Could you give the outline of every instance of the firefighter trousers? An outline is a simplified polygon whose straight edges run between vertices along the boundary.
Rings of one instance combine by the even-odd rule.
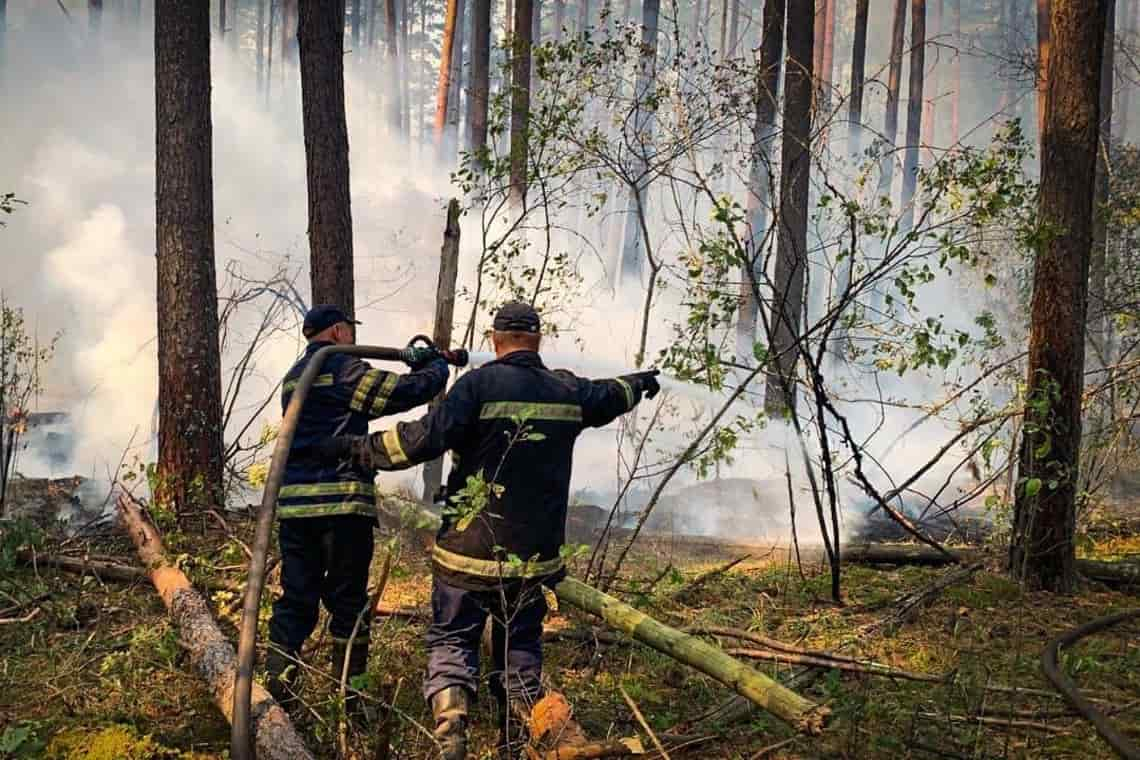
[[[269,638],[273,644],[289,653],[297,653],[317,624],[321,603],[330,614],[329,630],[335,640],[348,640],[363,609],[364,615],[356,635],[356,641],[368,641],[370,614],[368,610],[367,581],[373,550],[373,517],[352,514],[282,519],[279,523],[282,593],[274,604],[269,627]]]
[[[541,697],[542,647],[541,637],[547,606],[540,584],[536,583],[482,591],[474,591],[458,588],[434,576],[431,602],[433,619],[427,633],[428,667],[423,693],[427,700],[443,688],[461,686],[474,696],[479,682],[479,649],[486,619],[490,616],[492,621],[492,649],[493,669],[489,674],[491,693],[501,702],[509,690],[510,698],[530,706]]]

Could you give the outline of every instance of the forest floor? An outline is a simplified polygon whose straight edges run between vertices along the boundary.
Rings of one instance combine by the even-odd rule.
[[[758,710],[720,709],[734,696],[720,684],[652,650],[618,639],[597,647],[592,638],[553,633],[599,630],[597,622],[566,608],[550,612],[545,671],[550,687],[565,693],[591,738],[640,736],[646,749],[653,748],[622,695],[623,688],[662,740],[681,733],[688,745],[668,750],[671,758],[1031,758],[1108,758],[1114,755],[1089,724],[1071,714],[1041,675],[1040,654],[1048,639],[1068,628],[1108,613],[1138,606],[1137,595],[1090,584],[1072,597],[1024,592],[1002,575],[997,557],[966,581],[948,588],[912,620],[885,630],[868,628],[889,616],[898,595],[923,587],[950,568],[844,566],[842,608],[829,601],[829,580],[816,555],[799,569],[786,552],[658,538],[645,544],[622,573],[622,597],[670,626],[715,625],[748,629],[799,646],[867,658],[900,669],[947,677],[941,684],[756,662],[756,667],[793,685],[794,690],[831,708],[832,719],[821,737],[799,737],[777,719]],[[8,563],[0,580],[0,609],[20,605],[0,623],[0,758],[45,757],[63,760],[149,760],[153,758],[226,758],[229,728],[192,672],[159,599],[147,583],[126,584]],[[392,758],[431,758],[430,743],[422,731],[431,721],[419,689],[425,665],[424,616],[377,618],[366,691],[393,699]],[[1130,624],[1086,640],[1062,655],[1065,669],[1133,738],[1140,738],[1140,625]],[[236,641],[235,591],[245,577],[241,544],[211,525],[205,535],[166,534],[167,548],[201,589],[212,584],[215,614]],[[304,704],[295,718],[317,756],[336,758],[337,705],[331,680],[314,672],[301,685]],[[425,611],[431,582],[425,556],[408,541],[393,565],[384,605]],[[1140,553],[1135,529],[1103,532],[1084,552],[1112,557]],[[484,692],[475,711],[472,758],[491,757],[493,701]],[[81,547],[88,556],[128,561],[135,556],[125,536],[110,536]],[[376,758],[377,726],[368,724],[350,736],[358,757]],[[746,552],[754,556],[694,587],[692,579]],[[326,667],[328,636],[315,639],[306,657],[320,668]],[[249,535],[251,526],[233,524],[236,536]],[[61,551],[60,545],[48,543],[39,552]]]

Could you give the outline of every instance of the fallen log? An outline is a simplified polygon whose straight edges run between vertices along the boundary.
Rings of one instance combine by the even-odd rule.
[[[63,555],[39,554],[23,550],[17,553],[17,561],[21,564],[29,566],[46,567],[77,574],[92,574],[100,579],[124,582],[146,581],[150,578],[144,569],[112,562]]]
[[[553,589],[560,600],[601,617],[605,622],[641,642],[716,679],[801,732],[814,735],[821,732],[830,710],[825,706],[815,704],[786,688],[754,668],[731,657],[718,648],[700,639],[664,625],[629,605],[571,578],[566,578]]]
[[[166,556],[161,538],[136,501],[123,494],[118,503],[124,524],[134,543],[141,559],[149,570],[147,575],[159,594],[178,629],[180,640],[189,654],[194,668],[205,681],[216,704],[228,721],[232,721],[233,695],[237,661],[236,653],[212,617],[206,600],[193,588],[185,574],[172,565]],[[253,684],[251,719],[258,760],[315,760],[296,731],[288,716],[263,687]]]
[[[983,551],[972,548],[954,550],[952,559],[928,547],[915,544],[897,544],[877,543],[873,544],[856,544],[845,548],[841,559],[846,563],[859,564],[925,565],[937,566],[958,562],[975,561],[983,558]],[[1140,561],[1132,560],[1111,561],[1088,559],[1077,559],[1076,566],[1078,573],[1086,578],[1111,585],[1140,585]]]

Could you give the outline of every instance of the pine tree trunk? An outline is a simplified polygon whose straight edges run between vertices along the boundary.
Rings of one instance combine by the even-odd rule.
[[[564,36],[565,14],[565,0],[555,0],[554,27],[554,42],[559,43],[562,41]]]
[[[940,94],[939,89],[941,62],[941,53],[934,47],[934,59],[924,80],[924,94],[921,140],[922,148],[922,161],[929,166],[935,160],[933,148],[937,138],[937,102]],[[943,0],[931,0],[930,22],[925,35],[927,40],[938,40],[942,32]]]
[[[911,0],[912,26],[908,96],[906,142],[900,204],[902,211],[900,229],[905,232],[912,229],[915,215],[914,203],[917,180],[922,124],[925,63],[925,32],[926,0]]]
[[[759,305],[757,293],[766,265],[766,260],[760,247],[764,242],[768,233],[768,216],[771,152],[778,102],[778,92],[783,51],[785,12],[785,0],[765,0],[763,14],[763,29],[758,66],[758,90],[750,162],[747,210],[750,244],[747,251],[752,268],[742,270],[737,325],[737,360],[751,362],[754,352]]]
[[[1037,48],[1036,88],[1037,92],[1038,139],[1040,147],[1044,134],[1047,104],[1049,67],[1051,54],[1051,0],[1036,0]]]
[[[98,33],[101,26],[103,11],[103,0],[88,0],[88,17],[89,31],[93,34]]]
[[[283,63],[296,63],[297,59],[298,7],[299,0],[279,0],[282,4],[282,15],[280,49],[280,55]]]
[[[265,102],[268,107],[270,101],[273,65],[273,53],[275,34],[275,13],[278,6],[278,0],[269,0],[268,17],[266,64],[264,83]]]
[[[894,168],[896,159],[894,153],[897,143],[898,119],[900,96],[903,49],[905,38],[907,0],[895,0],[891,42],[883,136],[883,157],[880,168],[879,194],[888,198],[891,196]]]
[[[510,124],[510,195],[512,206],[519,208],[525,207],[527,190],[528,150],[528,129],[530,101],[531,43],[533,0],[517,0],[515,6],[514,30],[512,56],[511,115]]]
[[[226,28],[226,0],[219,0],[218,27],[218,34],[220,38],[224,39]]]
[[[584,38],[588,32],[590,17],[590,0],[578,0],[578,31],[579,37]]]
[[[213,228],[210,86],[210,11],[208,3],[184,3],[177,0],[156,0],[155,10],[157,342],[159,369],[159,450],[157,499],[181,513],[222,504],[222,414]]]
[[[1130,141],[1130,131],[1131,101],[1134,84],[1124,80],[1120,89],[1118,106],[1115,110],[1116,130],[1118,140],[1126,142]],[[1140,3],[1135,0],[1130,0],[1125,4],[1124,15],[1125,24],[1124,37],[1126,41],[1134,39],[1140,26]]]
[[[352,0],[351,13],[351,21],[352,51],[354,56],[358,56],[360,51],[361,29],[362,0]]]
[[[445,154],[448,161],[453,161],[458,147],[461,112],[461,93],[463,92],[465,59],[464,48],[470,13],[468,12],[466,0],[457,0],[457,16],[454,47],[453,45],[451,72],[449,87],[447,115],[447,124],[445,134]]]
[[[448,100],[451,93],[452,59],[458,24],[458,0],[447,0],[442,42],[437,90],[437,99],[433,130],[435,147],[438,158],[442,160],[445,152],[445,132],[447,124]]]
[[[848,118],[849,122],[849,154],[857,156],[862,152],[863,112],[867,32],[869,12],[869,0],[856,0],[851,66],[851,77]]]
[[[257,0],[258,4],[257,9],[256,50],[256,78],[259,91],[264,87],[265,71],[265,52],[264,48],[265,38],[265,13],[267,0]]]
[[[5,62],[5,48],[7,33],[7,22],[6,18],[7,12],[7,0],[0,0],[0,82],[3,81]]]
[[[401,133],[402,117],[402,80],[397,41],[398,22],[397,17],[396,0],[385,0],[385,54],[389,84],[387,93],[388,115],[389,123],[393,132],[397,134]]]
[[[740,0],[731,0],[731,4],[729,26],[729,31],[728,54],[730,58],[736,56],[738,47],[739,37]]]
[[[1114,78],[1115,12],[1116,0],[1104,0],[1106,7],[1106,24],[1104,34],[1099,103],[1099,141],[1096,164],[1093,226],[1090,268],[1088,316],[1088,330],[1094,353],[1093,362],[1096,367],[1106,366],[1112,361],[1108,354],[1108,326],[1106,306],[1107,282],[1107,205],[1109,198],[1109,166],[1107,160],[1111,149],[1112,131]],[[1094,413],[1093,417],[1096,421],[1100,417]]]
[[[1054,233],[1040,240],[1034,267],[1027,382],[1025,431],[1022,441],[1010,552],[1011,573],[1029,586],[1055,592],[1071,592],[1075,584],[1075,529],[1080,445],[1089,262],[1092,237],[1096,155],[1100,122],[1100,84],[1107,2],[1103,0],[1068,0],[1052,5],[1049,35],[1054,53],[1049,58],[1039,198],[1039,222]]]
[[[410,67],[412,63],[409,41],[410,13],[410,0],[398,0],[400,4],[399,19],[400,41],[398,58],[400,73],[401,101],[401,126],[402,132],[410,141],[411,137],[411,114],[412,108],[410,82],[411,74]]]
[[[810,146],[812,105],[814,88],[813,59],[814,36],[812,0],[789,0],[787,7],[787,43],[780,183],[780,218],[775,266],[770,345],[772,366],[766,378],[765,407],[772,414],[795,413],[797,350],[807,262],[807,242],[809,175],[812,159]]]
[[[961,47],[962,43],[961,30],[961,0],[948,0],[950,9],[952,44],[954,48],[950,71],[951,102],[950,107],[951,111],[949,145],[956,146],[960,139],[960,100],[961,78]]]
[[[645,257],[642,248],[641,216],[646,213],[649,168],[648,155],[652,145],[655,118],[652,108],[645,103],[653,86],[656,73],[657,43],[660,0],[645,0],[642,9],[642,43],[636,87],[633,120],[633,133],[627,144],[634,146],[634,183],[628,190],[627,212],[625,218],[621,263],[621,276],[637,278],[644,269]]]
[[[822,53],[820,58],[821,68],[818,73],[821,94],[819,111],[824,119],[829,119],[830,104],[834,61],[834,40],[836,9],[836,0],[826,0],[823,22]]]
[[[471,53],[471,87],[468,105],[468,151],[473,155],[484,155],[486,150],[489,91],[490,87],[490,69],[489,64],[491,25],[491,0],[472,0],[473,6]]]
[[[354,315],[353,248],[349,185],[349,150],[345,110],[343,65],[345,0],[301,0],[298,39],[300,50],[302,104],[307,175],[311,282],[313,304],[336,304],[350,315]]]
[[[503,32],[505,40],[509,40],[512,29],[512,23],[514,19],[515,11],[513,3],[513,0],[505,0],[506,6],[503,21]]]

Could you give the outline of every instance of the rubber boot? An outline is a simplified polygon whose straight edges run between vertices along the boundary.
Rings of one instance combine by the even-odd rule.
[[[498,760],[518,760],[524,757],[524,750],[529,738],[530,711],[522,702],[515,700],[508,700],[496,694],[498,705],[498,716],[499,734],[496,750]]]
[[[353,646],[349,650],[347,641],[334,640],[331,655],[332,674],[338,685],[343,671],[346,653],[348,657],[348,665],[345,696],[345,713],[352,718],[359,718],[363,713],[363,701],[360,696],[352,690],[352,681],[354,677],[364,674],[367,669],[369,646],[368,639],[358,639],[354,641]]]
[[[470,700],[468,692],[461,686],[451,686],[436,692],[430,700],[435,723],[434,736],[440,746],[442,760],[466,760],[467,752],[467,735],[469,704]]]
[[[267,676],[266,687],[276,702],[285,708],[297,699],[293,689],[299,667],[296,662],[299,658],[299,653],[289,653],[272,646],[265,657],[265,663]]]

